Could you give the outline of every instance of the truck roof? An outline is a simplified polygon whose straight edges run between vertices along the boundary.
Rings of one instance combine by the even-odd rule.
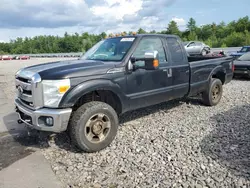
[[[132,35],[120,36],[108,37],[111,38],[124,38],[135,37],[150,36],[160,36],[169,37],[173,37],[177,38],[179,36],[168,34],[135,34],[137,35]]]

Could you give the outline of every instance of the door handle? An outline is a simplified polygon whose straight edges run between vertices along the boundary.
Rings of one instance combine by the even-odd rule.
[[[172,69],[171,68],[170,68],[163,69],[163,72],[167,72],[168,77],[172,77]]]
[[[169,68],[168,71],[168,77],[172,77],[172,68]]]

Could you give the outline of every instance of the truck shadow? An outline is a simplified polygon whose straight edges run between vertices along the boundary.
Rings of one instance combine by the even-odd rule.
[[[196,96],[192,97],[185,98],[179,99],[177,99],[159,104],[144,108],[131,111],[132,112],[127,112],[122,115],[119,117],[120,121],[120,124],[123,124],[127,122],[141,118],[154,113],[162,111],[166,112],[171,109],[175,108],[184,104],[184,103],[192,105],[201,105],[205,107],[206,107],[202,102],[201,97],[199,96]]]
[[[225,112],[212,117],[212,121],[214,124],[214,130],[207,136],[202,140],[201,145],[201,149],[204,154],[205,155],[210,157],[224,167],[225,167],[233,174],[244,178],[250,180],[250,105],[244,105],[246,106],[237,107]]]
[[[50,147],[54,145],[62,149],[74,152],[80,152],[78,149],[71,145],[69,137],[67,133],[65,132],[58,134],[53,133],[34,130],[26,127],[21,129],[17,128],[20,126],[24,127],[24,124],[18,124],[17,122],[18,116],[13,112],[3,117],[3,121],[8,131],[0,134],[0,170],[25,157],[38,150]]]
[[[175,100],[167,102],[166,102],[148,107],[135,110],[128,112],[127,112],[123,114],[119,117],[120,123],[121,125],[127,122],[135,120],[149,115],[160,111],[165,111],[165,112],[171,109],[179,106],[182,105],[181,100]]]
[[[7,130],[7,132],[0,133],[0,170],[7,167],[13,163],[29,155],[34,152],[38,149],[45,146],[46,145],[42,146],[40,144],[41,137],[45,135],[43,134],[36,134],[33,131],[30,135],[28,131],[24,126],[25,125],[19,125],[17,122],[18,116],[13,112],[3,117],[3,123]]]

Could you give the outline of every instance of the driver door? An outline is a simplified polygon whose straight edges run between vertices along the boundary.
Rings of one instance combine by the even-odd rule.
[[[138,44],[134,51],[132,56],[136,58],[143,58],[145,53],[145,52],[154,50],[158,51],[159,57],[159,69],[155,70],[136,69],[127,75],[127,96],[130,102],[130,107],[133,109],[144,107],[163,102],[167,100],[173,96],[171,96],[172,90],[171,88],[172,84],[172,73],[169,68],[170,66],[167,59],[163,43],[161,37],[151,36],[146,36],[141,39]],[[138,61],[134,64],[137,66],[144,66],[145,62],[143,61]]]

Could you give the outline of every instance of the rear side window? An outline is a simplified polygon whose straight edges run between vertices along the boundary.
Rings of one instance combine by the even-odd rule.
[[[184,60],[183,52],[179,42],[178,42],[176,38],[167,38],[167,46],[168,46],[171,57],[171,59],[173,62],[177,62],[182,63]]]
[[[192,47],[195,46],[195,43],[193,42],[189,44],[188,47]]]

